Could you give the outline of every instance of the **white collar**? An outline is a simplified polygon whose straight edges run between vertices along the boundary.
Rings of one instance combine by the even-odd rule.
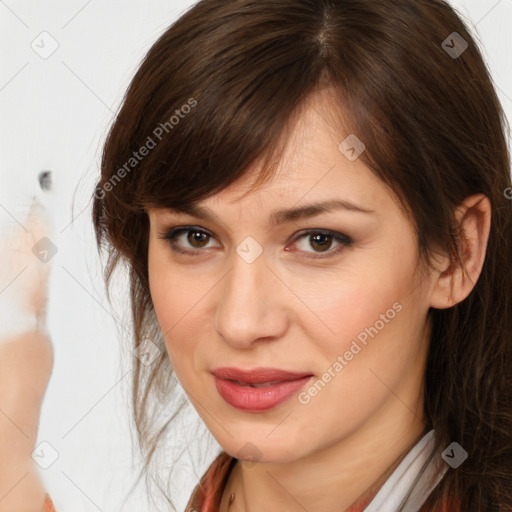
[[[418,512],[429,495],[442,478],[449,467],[443,460],[438,450],[430,460],[425,471],[411,491],[414,481],[424,464],[428,459],[435,445],[435,439],[434,430],[432,429],[420,439],[418,443],[414,446],[386,481],[372,500],[364,510],[364,512],[395,512],[403,502],[403,512]]]

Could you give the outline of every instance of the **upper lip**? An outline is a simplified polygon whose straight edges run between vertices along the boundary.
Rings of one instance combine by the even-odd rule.
[[[275,381],[287,381],[296,380],[307,376],[311,376],[312,374],[308,372],[293,372],[281,369],[260,367],[244,370],[232,367],[220,367],[210,371],[212,374],[219,378],[238,381],[245,383],[254,384]]]

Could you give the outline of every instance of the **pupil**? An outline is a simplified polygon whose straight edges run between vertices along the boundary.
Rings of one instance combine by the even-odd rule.
[[[195,232],[191,232],[190,234],[189,232],[189,242],[191,236],[192,240],[191,242],[193,246],[194,243],[198,243],[201,244],[201,242],[203,242],[208,235],[204,234],[206,233]]]
[[[330,238],[329,235],[322,234],[318,234],[312,236],[314,243],[316,244],[320,238],[320,245],[321,245],[325,245],[325,241]],[[328,243],[327,242],[327,247],[320,247],[321,250],[325,250],[328,249],[330,244]],[[323,238],[324,242],[323,244],[321,242],[321,241]]]

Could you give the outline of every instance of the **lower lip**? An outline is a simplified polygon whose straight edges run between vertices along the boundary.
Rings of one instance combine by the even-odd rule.
[[[286,400],[295,394],[310,380],[312,376],[308,376],[295,380],[289,381],[285,381],[269,386],[256,388],[240,385],[235,382],[214,376],[216,387],[222,398],[230,405],[240,410],[257,412],[272,409]]]

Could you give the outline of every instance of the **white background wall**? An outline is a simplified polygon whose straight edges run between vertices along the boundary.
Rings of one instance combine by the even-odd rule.
[[[38,440],[50,443],[58,453],[58,459],[41,473],[59,512],[158,510],[145,502],[143,490],[139,488],[121,509],[122,503],[134,478],[128,418],[129,375],[126,362],[121,362],[119,331],[112,314],[124,325],[128,325],[128,294],[120,287],[113,313],[105,297],[98,259],[92,236],[89,203],[93,183],[97,175],[102,141],[127,86],[145,52],[174,19],[194,2],[186,0],[131,1],[111,0],[26,1],[0,0],[0,39],[3,64],[0,69],[1,149],[0,184],[0,224],[8,219],[7,212],[18,217],[36,186],[36,176],[42,169],[52,169],[54,178],[53,207],[55,214],[55,233],[52,239],[58,247],[51,276],[48,324],[55,349],[55,365],[44,402]],[[512,0],[459,0],[453,3],[471,20],[481,40],[506,112],[512,122]],[[189,459],[184,459],[176,482],[178,510],[183,510],[197,478],[207,468],[204,462],[191,467]],[[58,44],[58,49],[47,59],[41,58],[31,47],[31,42],[46,30]],[[185,443],[184,434],[176,432],[176,446]],[[190,419],[197,420],[196,412],[190,406]],[[44,48],[54,44],[47,35]],[[213,455],[217,445],[211,437]]]

